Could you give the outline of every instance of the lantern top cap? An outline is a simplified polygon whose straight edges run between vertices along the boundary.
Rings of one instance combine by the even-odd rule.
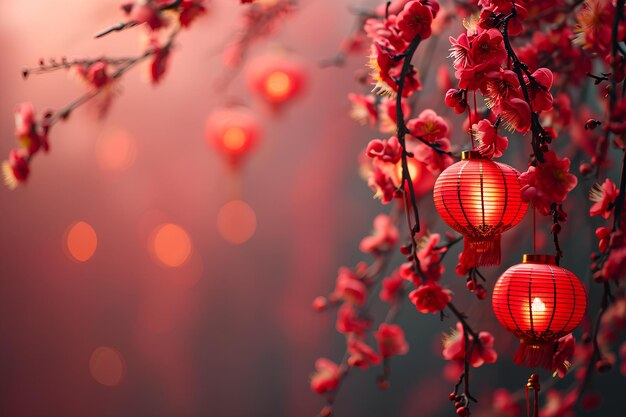
[[[556,257],[551,255],[541,254],[524,254],[523,256],[522,263],[550,264],[556,265]]]
[[[462,151],[461,155],[461,159],[463,160],[478,159],[487,159],[481,155],[479,151],[475,151],[471,150],[472,151]]]

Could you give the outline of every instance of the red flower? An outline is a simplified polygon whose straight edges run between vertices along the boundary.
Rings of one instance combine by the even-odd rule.
[[[179,22],[183,28],[188,28],[193,21],[198,17],[206,12],[206,7],[201,3],[205,0],[182,0],[180,6]],[[250,2],[254,0],[244,0],[241,2]]]
[[[129,14],[130,18],[139,24],[147,23],[151,30],[157,30],[165,25],[165,21],[162,19],[159,5],[155,1],[149,0],[136,0],[129,8],[125,8],[125,10],[129,10]]]
[[[456,89],[450,89],[446,92],[445,99],[445,103],[447,107],[454,108],[455,113],[460,114],[465,112],[467,108],[467,103],[464,97],[464,90]]]
[[[348,97],[352,104],[350,112],[350,117],[362,125],[369,124],[370,127],[374,128],[378,122],[378,113],[375,104],[375,97],[371,95],[354,94],[352,93],[348,95]]]
[[[544,215],[549,214],[552,203],[560,203],[564,201],[568,193],[577,185],[577,179],[573,174],[569,173],[570,161],[567,157],[559,160],[554,150],[544,153],[545,162],[540,164],[536,167],[532,166],[525,172],[520,175],[520,180],[522,184],[522,197],[525,201],[530,202]]]
[[[149,67],[149,73],[150,79],[153,84],[159,83],[163,77],[166,71],[169,58],[170,54],[170,50],[169,46],[161,47],[153,42],[153,57]]]
[[[470,347],[470,354],[468,360],[470,365],[474,367],[479,367],[486,363],[494,363],[497,359],[497,352],[493,349],[494,341],[494,337],[488,332],[480,332],[478,335],[480,343],[474,345],[472,336],[468,334]],[[465,354],[465,342],[462,323],[458,322],[455,330],[444,338],[444,344],[443,355],[445,359],[463,362]]]
[[[77,65],[74,67],[77,74],[90,86],[96,89],[100,89],[104,87],[110,83],[111,79],[108,73],[107,68],[107,63],[103,61],[98,61],[87,66],[83,65]]]
[[[350,338],[348,342],[348,354],[349,352],[348,364],[351,366],[360,368],[364,370],[370,366],[379,364],[381,361],[381,357],[367,343],[355,338]]]
[[[609,256],[603,264],[602,273],[603,280],[618,279],[626,277],[626,238],[621,230],[615,232],[610,235],[609,249],[610,248]]]
[[[516,130],[523,134],[529,130],[531,123],[531,110],[527,102],[519,98],[511,98],[503,101],[500,104],[500,116],[501,116],[505,127],[512,131]]]
[[[39,127],[35,119],[35,113],[33,105],[31,103],[25,102],[17,105],[14,115],[15,125],[15,134],[24,150],[26,151],[26,155],[30,156],[36,153],[41,148],[48,152],[47,131]]]
[[[418,36],[422,39],[430,38],[432,31],[431,27],[433,16],[430,8],[417,1],[411,1],[405,5],[403,11],[398,14],[397,19],[397,25],[401,32],[402,38],[409,42]]]
[[[451,44],[450,50],[450,57],[454,58],[453,66],[456,70],[460,70],[472,65],[470,54],[470,43],[468,37],[466,33],[461,33],[457,39],[452,38],[454,37],[448,37]]]
[[[476,64],[489,63],[494,63],[499,65],[504,61],[507,56],[504,46],[503,37],[499,30],[495,29],[490,29],[481,33],[472,40],[470,50],[470,55],[472,62]]]
[[[484,156],[490,158],[497,158],[502,156],[502,152],[508,148],[508,138],[498,135],[496,129],[488,119],[484,119],[473,125],[472,129],[474,136],[479,143],[477,150]]]
[[[485,103],[487,107],[492,108],[494,112],[501,113],[501,104],[502,102],[512,98],[517,98],[521,99],[523,95],[521,91],[518,77],[513,71],[509,70],[499,69],[499,71],[488,72],[482,91],[485,97]]]
[[[364,333],[369,330],[372,324],[371,320],[368,318],[360,317],[356,309],[354,309],[352,305],[348,303],[344,303],[338,310],[337,317],[336,328],[340,333],[347,334],[353,333],[359,335]]]
[[[436,313],[444,309],[451,300],[450,291],[445,289],[433,282],[426,282],[410,293],[409,296],[410,300],[414,303],[417,310],[422,313]]]
[[[391,276],[383,279],[382,283],[382,287],[379,296],[382,301],[391,303],[397,301],[400,293],[403,290],[405,278],[401,274],[399,268],[393,272]]]
[[[607,220],[610,215],[619,192],[614,182],[607,178],[602,185],[596,184],[593,185],[589,195],[590,200],[594,202],[589,212],[590,216],[594,216],[598,215]]]
[[[29,160],[24,150],[10,150],[8,161],[4,161],[2,164],[2,170],[4,181],[8,188],[15,189],[19,184],[23,183],[27,180],[29,173]]]
[[[375,139],[369,142],[366,151],[367,157],[379,159],[384,162],[396,163],[401,160],[402,152],[402,148],[397,137],[393,136],[388,140]]]
[[[382,132],[389,133],[397,131],[397,123],[396,100],[388,97],[383,97],[380,101],[378,107],[379,123],[378,130]],[[407,99],[402,99],[402,109],[405,120],[409,117],[410,113],[411,107]]]
[[[343,267],[339,269],[339,274],[336,281],[335,289],[332,295],[332,300],[340,300],[360,306],[364,304],[367,298],[367,287],[363,281],[352,271],[347,268]]]
[[[335,390],[338,386],[341,378],[341,370],[337,364],[325,358],[320,358],[316,360],[315,365],[316,371],[311,375],[310,386],[313,391],[319,394],[323,394],[327,392]]]
[[[564,378],[570,366],[576,347],[576,342],[571,333],[558,339],[557,344],[553,358],[552,370],[556,376],[557,373],[560,378]]]
[[[427,141],[432,143],[439,139],[447,137],[449,132],[449,128],[447,123],[442,117],[438,116],[436,112],[430,109],[426,109],[420,113],[418,117],[413,119],[408,120],[407,125],[411,135],[415,137],[419,137]]]
[[[406,341],[404,332],[399,325],[382,323],[377,331],[374,335],[378,342],[379,351],[382,357],[386,358],[398,355],[405,355],[409,349],[408,343]]]
[[[530,95],[532,108],[535,112],[551,110],[553,105],[553,98],[549,91],[552,85],[554,76],[550,70],[546,68],[538,68],[532,75],[534,81],[529,80],[526,84],[527,84],[529,95]]]
[[[375,253],[386,252],[395,246],[399,238],[399,231],[388,216],[384,214],[379,214],[374,220],[374,231],[372,235],[368,236],[361,240],[359,247],[362,252],[369,253]]]
[[[441,254],[448,250],[445,248],[436,248],[440,241],[440,235],[436,233],[429,235],[424,246],[417,254],[422,270],[429,281],[439,281],[445,269],[441,261]]]

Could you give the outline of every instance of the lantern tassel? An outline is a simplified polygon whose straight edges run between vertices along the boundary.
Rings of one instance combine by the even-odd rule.
[[[500,265],[501,253],[500,247],[501,235],[498,234],[488,238],[477,238],[465,236],[464,241],[464,247],[461,259],[461,264],[467,268],[471,268],[479,266],[483,266]]]
[[[535,368],[540,367],[548,370],[552,370],[552,366],[555,344],[552,342],[545,344],[531,342],[521,339],[520,341],[520,345],[513,358],[514,362],[518,365],[530,368]]]

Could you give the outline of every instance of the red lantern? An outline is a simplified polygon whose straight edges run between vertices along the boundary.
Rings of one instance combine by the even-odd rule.
[[[462,161],[455,163],[442,172],[435,183],[434,192],[435,207],[445,222],[454,229],[464,235],[464,250],[461,262],[467,267],[486,265],[498,265],[500,261],[500,243],[501,233],[511,228],[521,221],[527,211],[527,204],[521,199],[519,173],[510,166],[483,157],[477,151],[464,151],[462,155]]]
[[[570,333],[581,321],[585,313],[587,301],[586,292],[581,282],[572,272],[555,264],[555,257],[547,255],[524,255],[522,263],[514,266],[505,271],[495,284],[492,299],[493,310],[500,324],[520,338],[520,347],[513,358],[517,364],[532,367],[540,366],[551,370],[555,344],[556,340]]]
[[[242,159],[256,146],[260,136],[260,130],[259,123],[255,115],[245,108],[229,108],[216,111],[209,116],[207,123],[205,132],[207,143],[215,148],[224,155],[232,168],[237,168]]]
[[[297,61],[281,55],[266,55],[249,62],[246,72],[247,81],[250,89],[257,94],[271,105],[277,107],[298,96],[303,90],[306,80],[305,72],[303,68]]]

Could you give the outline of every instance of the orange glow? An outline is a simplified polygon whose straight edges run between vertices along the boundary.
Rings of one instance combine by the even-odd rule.
[[[292,87],[291,79],[287,74],[281,71],[272,72],[266,79],[265,84],[266,93],[273,98],[278,99],[286,97],[289,93]]]
[[[226,149],[233,150],[239,150],[245,145],[246,141],[246,133],[241,127],[237,126],[232,126],[225,131],[223,135],[223,142]]]
[[[133,137],[125,131],[117,131],[116,132],[108,133],[101,136],[96,143],[96,157],[99,167],[104,170],[113,171],[122,171],[131,167],[135,160],[136,156],[136,143]]]
[[[192,250],[192,244],[188,234],[183,228],[175,224],[170,223],[158,226],[154,231],[150,240],[150,247],[153,254],[158,261],[164,265],[170,267],[177,267],[182,265],[188,260]]]
[[[93,256],[97,247],[97,236],[95,231],[91,225],[83,221],[80,221],[73,224],[69,229],[66,235],[66,246],[72,258],[80,262],[85,262]]]
[[[421,168],[415,160],[411,158],[408,158],[407,161],[408,170],[412,181],[413,182],[419,181],[419,177]],[[402,180],[402,162],[400,161],[396,163],[396,173],[398,180],[399,185]]]
[[[256,219],[256,215],[253,209],[247,204],[240,200],[234,200],[225,204],[218,213],[217,224],[220,235],[229,243],[240,244],[249,240],[255,233],[257,223]]]
[[[110,347],[106,347],[102,346],[97,348],[92,354],[89,363],[90,375],[99,383],[106,386],[116,386],[120,384],[125,376],[126,368],[123,357],[120,352]]]

